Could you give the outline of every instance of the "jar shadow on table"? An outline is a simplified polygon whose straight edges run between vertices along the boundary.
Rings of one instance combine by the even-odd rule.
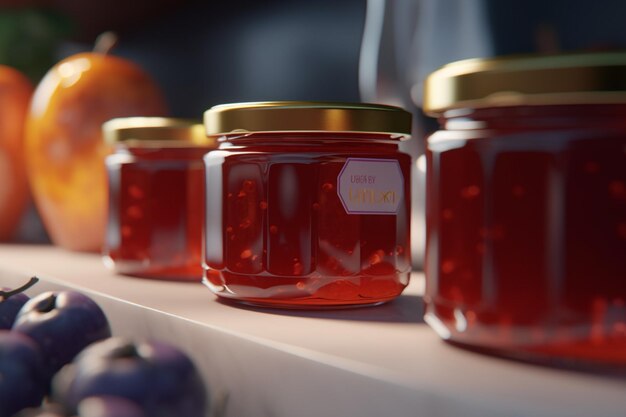
[[[422,296],[411,294],[403,294],[393,300],[383,304],[374,306],[352,307],[339,307],[335,309],[312,310],[298,309],[283,309],[260,307],[239,302],[220,297],[217,298],[217,302],[232,307],[268,314],[298,317],[338,320],[373,322],[408,323],[425,324],[423,319],[424,313],[424,302]]]
[[[560,357],[533,355],[520,353],[516,354],[509,351],[483,348],[456,342],[447,340],[444,343],[471,354],[491,357],[495,360],[518,363],[527,366],[535,368],[543,368],[575,374],[586,374],[605,378],[605,377],[617,380],[626,384],[626,367],[616,365],[607,363],[603,364],[594,363]]]

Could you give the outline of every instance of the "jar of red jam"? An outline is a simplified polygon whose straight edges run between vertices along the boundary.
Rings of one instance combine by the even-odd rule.
[[[219,150],[211,152],[204,159],[207,172],[207,205],[204,283],[218,296],[256,305],[292,308],[330,308],[379,304],[397,297],[408,283],[410,270],[409,226],[410,208],[410,157],[397,149],[400,141],[410,136],[411,118],[409,113],[395,107],[375,105],[298,102],[265,102],[215,106],[204,113],[208,136],[219,138]]]
[[[202,236],[204,213],[204,166],[201,157],[216,146],[216,142],[206,137],[202,123],[179,119],[134,117],[113,119],[103,125],[104,139],[115,146],[115,152],[105,159],[108,177],[109,201],[108,219],[104,251],[105,263],[118,273],[149,278],[200,282],[202,275]]]
[[[607,53],[554,56],[539,56],[462,61],[448,65],[433,73],[426,82],[425,110],[439,117],[442,129],[428,138],[426,291],[427,321],[443,339],[488,351],[524,359],[595,366],[626,366],[626,53]]]

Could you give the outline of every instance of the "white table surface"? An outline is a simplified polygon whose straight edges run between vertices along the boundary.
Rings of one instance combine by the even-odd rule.
[[[423,304],[420,296],[424,277],[417,272],[404,294],[396,300],[383,306],[348,310],[312,312],[270,310],[240,307],[220,302],[202,284],[165,282],[119,276],[107,270],[97,255],[70,252],[50,246],[0,245],[0,286],[15,286],[35,274],[43,280],[28,292],[34,294],[50,289],[75,288],[92,295],[105,311],[116,335],[135,338],[156,338],[169,341],[188,351],[204,375],[213,399],[212,416],[346,416],[363,417],[402,416],[431,417],[584,416],[593,417],[626,416],[626,378],[537,366],[470,352],[444,343],[422,322]]]

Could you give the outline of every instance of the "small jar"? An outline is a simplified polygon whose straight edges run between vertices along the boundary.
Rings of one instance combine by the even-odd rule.
[[[297,102],[267,102],[216,106],[204,113],[208,136],[219,138],[219,150],[211,152],[204,159],[207,172],[207,205],[204,283],[218,296],[256,305],[291,308],[326,308],[380,304],[397,297],[408,283],[410,270],[409,225],[410,157],[398,150],[399,141],[410,137],[411,117],[409,113],[395,107],[374,105]]]
[[[562,55],[463,61],[447,65],[431,75],[426,83],[425,106],[428,112],[439,117],[442,129],[427,139],[427,191],[426,320],[443,339],[496,353],[524,359],[596,366],[626,366],[626,53]]]
[[[108,177],[109,203],[108,218],[104,252],[105,263],[118,273],[140,277],[200,282],[202,275],[202,236],[204,213],[204,166],[202,160],[203,155],[216,147],[215,141],[206,137],[203,124],[181,119],[132,117],[113,119],[103,125],[104,139],[115,147],[114,153],[105,159]]]

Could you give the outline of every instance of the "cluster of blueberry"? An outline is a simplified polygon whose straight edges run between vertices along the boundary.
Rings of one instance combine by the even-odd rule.
[[[112,336],[107,318],[97,303],[84,294],[76,291],[51,291],[42,293],[30,299],[23,291],[38,281],[34,277],[28,284],[15,290],[3,289],[0,293],[0,417],[18,416],[23,417],[50,416],[59,417],[205,417],[208,406],[208,397],[206,387],[193,363],[187,355],[171,345],[156,341],[135,342]]]

